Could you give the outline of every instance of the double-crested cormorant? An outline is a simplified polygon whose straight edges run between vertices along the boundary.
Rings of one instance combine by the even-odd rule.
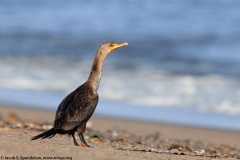
[[[35,140],[40,138],[44,139],[45,138],[50,138],[54,137],[57,133],[60,134],[67,134],[72,136],[75,145],[79,147],[74,135],[76,131],[79,135],[81,142],[82,147],[89,147],[89,145],[85,142],[83,134],[85,132],[86,124],[92,115],[97,105],[98,101],[98,95],[97,90],[100,82],[102,66],[107,55],[112,51],[120,47],[128,45],[128,43],[126,42],[119,44],[112,42],[106,42],[101,45],[96,53],[93,63],[91,73],[87,81],[75,90],[65,97],[58,107],[56,114],[53,128],[45,132],[40,134],[33,137],[32,140]]]

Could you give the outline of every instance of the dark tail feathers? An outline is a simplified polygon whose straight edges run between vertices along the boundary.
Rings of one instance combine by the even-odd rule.
[[[40,138],[43,139],[47,138],[51,138],[55,136],[57,132],[55,132],[57,131],[53,128],[49,130],[40,134],[33,137],[32,138],[31,140],[35,140]]]

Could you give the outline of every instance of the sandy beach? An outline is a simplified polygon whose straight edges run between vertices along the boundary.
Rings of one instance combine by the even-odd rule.
[[[0,105],[0,140],[1,146],[0,153],[1,159],[87,159],[91,160],[108,159],[187,159],[213,159],[217,158],[226,159],[235,159],[240,158],[240,146],[239,131],[232,131],[213,129],[167,124],[145,122],[130,120],[117,119],[106,117],[93,116],[87,125],[87,129],[84,135],[87,142],[92,148],[85,148],[74,146],[72,138],[66,135],[58,135],[50,139],[31,141],[31,137],[44,131],[51,127],[56,113],[53,111],[34,109],[4,105]],[[80,141],[77,137],[78,143]]]

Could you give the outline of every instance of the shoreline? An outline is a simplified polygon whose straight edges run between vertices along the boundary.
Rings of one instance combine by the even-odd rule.
[[[95,115],[128,119],[132,120],[139,120],[143,121],[168,123],[172,124],[192,126],[221,129],[233,130],[240,131],[240,126],[236,122],[240,121],[240,117],[231,115],[214,112],[201,112],[196,110],[161,107],[142,106],[120,102],[101,100],[98,104],[98,106],[95,111]],[[21,90],[5,90],[0,91],[0,103],[12,106],[21,106],[31,108],[42,108],[46,110],[50,109],[55,111],[65,95],[60,95],[51,93],[39,92],[32,92]],[[6,99],[5,97],[9,97]]]
[[[0,141],[3,147],[0,151],[0,155],[12,156],[16,155],[27,156],[45,156],[49,155],[58,156],[70,156],[74,159],[84,158],[85,159],[165,159],[201,159],[214,158],[213,155],[216,157],[228,158],[234,155],[240,157],[240,148],[239,131],[235,131],[186,126],[182,125],[167,124],[124,119],[105,117],[93,115],[89,122],[88,129],[84,135],[90,146],[95,148],[89,148],[75,147],[73,144],[72,139],[67,136],[62,136],[58,135],[51,139],[33,141],[29,141],[31,137],[42,132],[36,129],[22,128],[12,128],[6,125],[4,127],[0,127]],[[2,119],[6,119],[12,112],[24,122],[29,122],[52,125],[55,115],[54,111],[4,105],[0,105],[0,112]],[[90,138],[94,135],[101,137],[99,138]]]

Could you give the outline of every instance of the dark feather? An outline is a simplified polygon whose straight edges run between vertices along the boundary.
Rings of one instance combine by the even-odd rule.
[[[98,94],[92,92],[92,89],[90,89],[88,84],[84,82],[84,84],[68,95],[60,104],[56,113],[56,116],[54,124],[54,128],[61,129],[65,131],[73,130],[88,120],[92,115],[97,105],[98,99]]]
[[[55,136],[57,132],[56,131],[53,127],[52,129],[51,129],[36,136],[35,136],[30,140],[35,140],[40,138],[43,139],[47,138],[51,138]]]

